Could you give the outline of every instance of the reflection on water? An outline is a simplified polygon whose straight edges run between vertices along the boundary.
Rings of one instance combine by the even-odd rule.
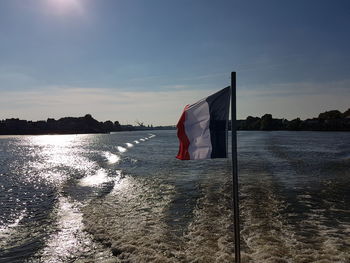
[[[118,151],[122,153],[126,152],[127,149],[121,146],[117,146]]]
[[[12,232],[16,230],[15,229],[23,218],[25,217],[26,213],[26,209],[25,209],[16,214],[17,213],[15,213],[9,216],[14,219],[13,220],[9,220],[7,224],[2,224],[0,227],[0,247],[5,247],[7,242],[8,241],[10,237]]]
[[[83,186],[97,186],[102,184],[110,180],[112,178],[109,178],[105,170],[103,169],[99,169],[96,174],[88,176],[85,177],[81,179],[79,184]]]
[[[40,136],[29,136],[27,137],[30,142],[32,145],[48,147],[56,147],[61,148],[68,147],[72,146],[72,145],[76,139],[81,140],[81,137],[87,135],[81,135],[80,134],[79,139],[77,135],[42,135]]]
[[[129,143],[126,143],[126,146],[130,148],[131,147],[133,147],[133,144]]]
[[[69,202],[67,198],[61,196],[58,201],[57,208],[57,222],[56,222],[58,231],[53,233],[47,239],[46,245],[41,254],[41,260],[45,262],[67,262],[72,255],[74,259],[74,256],[80,253],[84,252],[84,245],[88,249],[90,245],[91,241],[86,235],[83,231],[82,215],[79,210],[78,205],[73,202]]]
[[[180,161],[174,158],[178,145],[175,131],[158,131],[153,134],[142,132],[124,132],[107,135],[74,135],[14,136],[0,137],[0,262],[196,262],[233,262],[231,179],[230,160]],[[240,132],[239,137],[239,162],[242,245],[242,262],[323,262],[350,262],[350,195],[348,189],[350,181],[350,133],[288,132]]]
[[[120,157],[118,155],[110,153],[111,152],[104,152],[103,154],[110,164],[114,164],[118,162],[120,159]]]

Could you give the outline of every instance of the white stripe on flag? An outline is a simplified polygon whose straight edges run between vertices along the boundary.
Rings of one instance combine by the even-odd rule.
[[[212,148],[211,143],[210,133],[209,126],[210,120],[209,105],[205,99],[193,105],[188,109],[186,111],[185,123],[184,123],[186,135],[189,140],[190,144],[188,150],[191,160],[196,159],[206,159],[211,157]]]

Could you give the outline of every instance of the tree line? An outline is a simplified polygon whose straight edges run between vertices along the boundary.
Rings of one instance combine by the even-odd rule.
[[[109,120],[104,122],[98,121],[91,116],[91,114],[87,114],[82,117],[66,117],[56,120],[50,117],[45,121],[32,121],[22,120],[15,118],[0,120],[0,135],[26,135],[30,134],[34,135],[41,134],[73,134],[96,133],[106,133],[123,131],[148,130],[175,129],[175,126],[160,126],[146,125],[142,122],[137,122],[137,126],[131,125],[121,125],[118,120],[113,122]],[[298,118],[291,120],[273,118],[271,114],[266,114],[261,117],[255,117],[249,116],[244,120],[237,120],[237,130],[264,130],[262,131],[277,130],[306,131],[350,131],[350,109],[342,113],[337,110],[333,110],[320,113],[318,117],[310,119],[302,120]]]
[[[249,116],[244,120],[237,120],[237,126],[238,130],[280,130],[303,131],[350,131],[350,108],[343,113],[337,110],[333,110],[320,113],[318,117],[310,119],[302,120],[299,118],[294,119],[290,121],[286,119],[277,119],[273,118],[271,114],[266,114],[261,117],[262,118]]]
[[[95,133],[109,133],[115,131],[124,131],[136,129],[131,125],[122,125],[117,121],[113,122],[109,120],[104,122],[100,122],[93,118],[90,114],[86,114],[85,116],[81,117],[66,117],[56,120],[52,118],[49,118],[45,121],[33,121],[21,120],[17,118],[6,119],[0,121],[0,134],[4,135],[5,134],[19,135],[28,134],[72,134]]]

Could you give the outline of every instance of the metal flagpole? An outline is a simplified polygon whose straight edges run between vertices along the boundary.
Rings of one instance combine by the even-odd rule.
[[[233,200],[234,222],[235,256],[235,263],[241,263],[240,246],[240,231],[239,208],[239,203],[238,180],[237,157],[237,136],[236,113],[236,72],[231,72],[231,123],[232,145],[232,166],[233,188]]]

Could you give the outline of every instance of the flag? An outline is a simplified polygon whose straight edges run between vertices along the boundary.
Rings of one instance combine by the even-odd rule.
[[[181,160],[210,159],[213,158],[227,158],[227,129],[229,113],[230,95],[230,87],[226,87],[218,92],[199,101],[191,105],[187,105],[184,110],[177,125],[177,135],[180,143],[178,155],[175,157]]]

